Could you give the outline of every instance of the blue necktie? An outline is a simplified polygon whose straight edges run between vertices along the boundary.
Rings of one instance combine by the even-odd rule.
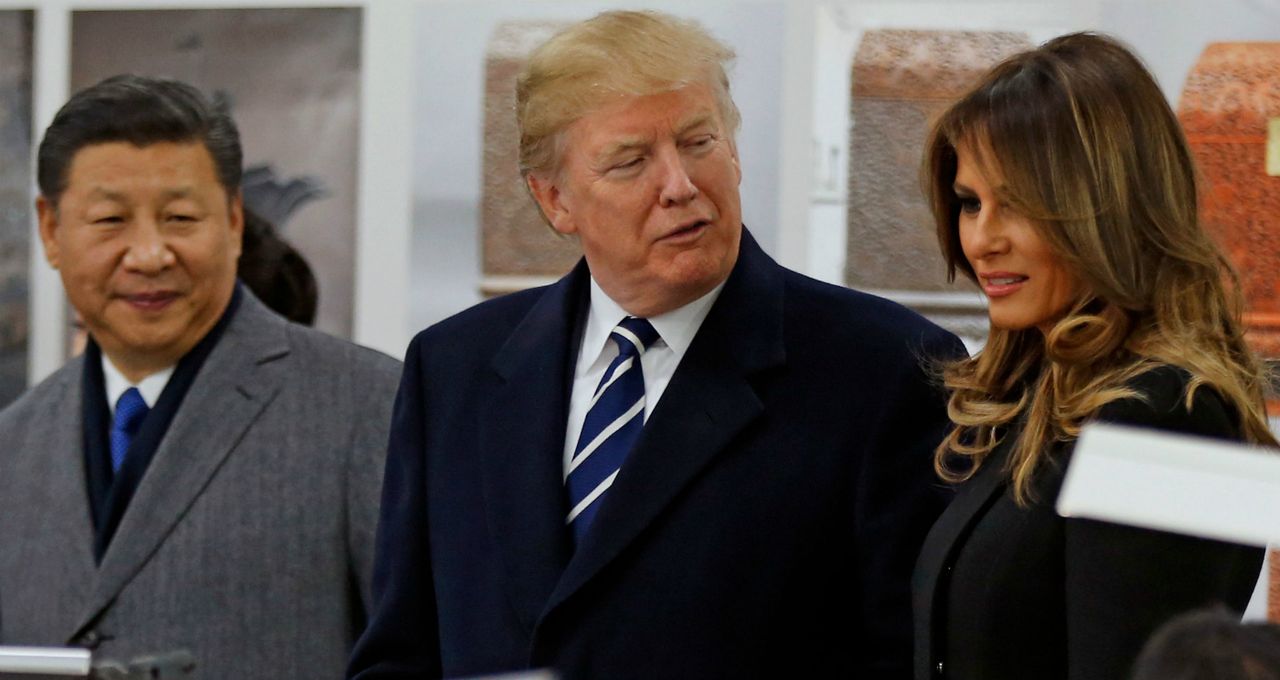
[[[113,473],[118,472],[126,456],[130,445],[140,426],[150,409],[146,404],[137,388],[131,387],[122,394],[116,404],[113,422],[110,434],[110,453]]]
[[[571,511],[565,520],[572,528],[576,542],[581,541],[625,459],[637,440],[644,423],[645,391],[640,356],[658,337],[657,331],[644,319],[628,316],[609,335],[618,347],[620,353],[609,365],[593,395],[567,474],[566,483]]]

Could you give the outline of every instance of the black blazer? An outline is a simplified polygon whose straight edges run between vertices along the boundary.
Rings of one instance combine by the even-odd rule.
[[[1157,626],[1180,612],[1220,602],[1240,611],[1247,603],[1261,566],[1263,550],[1133,527],[1056,516],[1054,508],[1071,447],[1057,450],[1053,465],[1044,468],[1034,484],[1037,500],[1024,509],[1013,503],[1003,466],[1015,434],[1011,432],[974,477],[961,485],[957,497],[930,532],[918,561],[913,585],[916,622],[915,677],[996,680],[1017,678],[1099,680],[1124,679],[1142,646]],[[1096,419],[1212,437],[1239,438],[1233,416],[1218,394],[1209,388],[1198,389],[1190,412],[1185,408],[1185,387],[1190,376],[1180,369],[1161,367],[1137,377],[1130,386],[1146,397],[1115,401],[1102,408]]]
[[[954,337],[897,304],[800,276],[777,265],[744,232],[739,260],[657,405],[583,542],[573,551],[567,527],[562,461],[570,376],[589,287],[584,264],[553,286],[488,301],[421,333],[410,348],[394,418],[378,541],[372,618],[354,653],[349,675],[362,679],[477,675],[533,667],[556,667],[565,678],[810,677],[910,677],[910,572],[922,538],[942,508],[929,461],[946,427],[943,394],[926,378],[926,357],[963,351]]]

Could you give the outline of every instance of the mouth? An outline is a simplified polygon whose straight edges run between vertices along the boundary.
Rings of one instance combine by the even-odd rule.
[[[150,291],[138,293],[124,294],[120,296],[130,306],[140,311],[151,312],[162,310],[179,297],[178,293],[173,291]]]
[[[713,224],[708,220],[693,220],[680,225],[659,239],[664,242],[680,242],[696,240]]]
[[[1001,272],[980,275],[983,290],[988,298],[996,298],[1011,295],[1022,287],[1030,278],[1024,275]]]

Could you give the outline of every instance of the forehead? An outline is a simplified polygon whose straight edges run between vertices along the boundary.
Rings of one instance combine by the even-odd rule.
[[[202,142],[193,141],[181,143],[160,142],[143,146],[136,146],[127,142],[108,142],[85,146],[75,153],[69,166],[64,194],[92,194],[133,195],[149,191],[183,191],[193,193],[205,192],[221,188],[212,156]]]
[[[645,95],[622,95],[597,107],[570,125],[567,141],[571,149],[590,152],[596,148],[630,140],[641,142],[663,133],[678,133],[705,123],[721,128],[722,124],[714,95],[708,85],[696,84],[669,91]]]
[[[955,182],[972,189],[1002,186],[1003,182],[998,165],[992,162],[993,155],[988,146],[984,144],[967,141],[954,144],[956,159],[956,165]]]

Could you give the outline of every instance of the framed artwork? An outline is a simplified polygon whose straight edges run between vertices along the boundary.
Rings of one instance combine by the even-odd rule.
[[[0,14],[0,158],[4,159],[0,164],[0,406],[7,405],[26,388],[29,335],[29,278],[30,274],[32,203],[31,193],[32,137],[33,13],[25,10],[2,10]]]

